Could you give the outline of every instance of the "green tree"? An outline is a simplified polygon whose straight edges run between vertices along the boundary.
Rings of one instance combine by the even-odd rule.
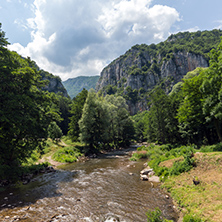
[[[138,141],[142,142],[146,140],[146,137],[144,135],[146,120],[146,116],[150,114],[147,114],[150,112],[146,111],[142,111],[144,112],[139,113],[141,112],[138,113],[132,117],[134,121],[135,135],[135,139]]]
[[[1,46],[0,49],[0,102],[1,106],[0,113],[0,165],[4,173],[3,177],[9,177],[13,170],[18,169],[18,165],[28,157],[30,156],[33,150],[42,143],[43,138],[47,138],[47,129],[48,125],[51,120],[50,113],[48,108],[50,104],[50,100],[47,92],[43,92],[40,88],[44,85],[40,82],[41,77],[35,69],[30,68],[27,60],[22,58],[16,53],[8,50]]]
[[[194,71],[187,74],[183,80],[182,90],[184,99],[179,108],[178,112],[178,116],[180,131],[182,135],[185,139],[187,143],[198,143],[198,141],[202,140],[204,135],[205,127],[205,118],[204,114],[202,110],[202,103],[203,95],[200,90],[200,88],[203,82],[205,77],[205,73],[204,69],[200,68],[199,68]]]
[[[80,130],[79,125],[78,123],[82,116],[83,109],[88,93],[88,92],[84,87],[83,90],[73,99],[71,107],[71,111],[70,112],[71,114],[69,126],[69,131],[68,133],[72,141],[78,141],[79,139]]]
[[[167,141],[167,123],[168,119],[171,114],[169,111],[169,106],[170,102],[168,97],[165,93],[161,88],[156,88],[156,90],[151,94],[150,109],[148,117],[147,115],[146,134],[149,141],[157,141],[162,143],[166,143]]]
[[[62,120],[56,124],[61,128],[63,135],[67,135],[68,132],[70,119],[71,115],[70,110],[71,112],[71,107],[72,101],[71,99],[66,97],[61,94],[63,93],[57,93],[56,96],[58,100],[58,108],[60,115],[60,116]]]
[[[7,38],[5,38],[5,33],[6,32],[2,31],[1,26],[2,28],[2,23],[0,23],[0,47],[4,47],[8,45],[9,43],[7,40]]]
[[[58,125],[57,125],[55,121],[54,121],[50,123],[47,130],[48,132],[48,137],[52,139],[52,140],[56,140],[61,138],[62,136],[62,131]]]
[[[79,122],[80,132],[80,137],[81,141],[88,145],[90,149],[90,152],[94,152],[96,150],[100,149],[103,144],[108,140],[108,136],[107,132],[108,124],[109,117],[108,116],[107,108],[106,104],[99,100],[94,90],[90,90],[88,93],[88,96],[84,105],[82,116]]]
[[[108,104],[107,104],[109,116],[109,139],[110,143],[114,144],[115,147],[123,146],[127,146],[134,137],[135,131],[133,121],[128,111],[128,107],[126,103],[126,100],[121,96],[107,95],[105,98]]]
[[[203,94],[203,113],[205,116],[207,123],[213,123],[217,133],[220,142],[222,142],[222,40],[221,42],[218,46],[216,51],[214,48],[211,52],[211,56],[209,69],[206,72],[206,78],[205,78],[201,87],[201,91]]]

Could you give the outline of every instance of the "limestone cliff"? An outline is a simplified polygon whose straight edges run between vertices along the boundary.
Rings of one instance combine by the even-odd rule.
[[[62,93],[63,96],[68,97],[68,94],[64,86],[63,85],[61,80],[60,77],[56,76],[53,75],[45,71],[41,70],[40,69],[40,73],[42,77],[42,80],[45,80],[49,83],[42,89],[50,92],[58,93]]]
[[[192,43],[193,39],[200,43],[202,34],[198,33],[196,38],[196,34],[180,33],[181,34],[171,36],[164,42],[157,45],[151,44],[153,45],[148,46],[144,44],[134,46],[123,55],[118,58],[102,70],[96,87],[96,91],[100,91],[104,94],[116,94],[123,95],[126,99],[129,106],[130,112],[132,115],[136,113],[147,109],[147,93],[151,91],[156,85],[162,84],[166,92],[169,93],[174,85],[181,80],[186,73],[193,70],[198,67],[208,67],[209,61],[208,52],[216,45],[209,44],[204,46],[204,51],[198,46]],[[221,32],[215,38],[219,44]],[[186,37],[186,43],[181,44],[181,42]]]

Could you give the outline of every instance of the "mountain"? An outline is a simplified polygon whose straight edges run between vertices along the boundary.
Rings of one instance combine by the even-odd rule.
[[[68,93],[71,98],[74,98],[77,94],[81,92],[84,87],[87,91],[88,90],[92,88],[95,89],[97,81],[98,81],[99,77],[100,76],[78,76],[80,77],[72,78],[71,78],[67,80],[62,82]]]
[[[222,32],[221,30],[213,30],[211,31],[200,31],[192,33],[189,32],[179,33],[175,35],[171,35],[167,40],[158,44],[153,44],[149,45],[143,44],[134,46],[123,55],[116,59],[103,69],[96,87],[96,91],[98,91],[104,95],[111,94],[123,95],[127,101],[131,115],[133,115],[140,111],[146,110],[149,95],[156,85],[160,85],[168,94],[172,89],[173,85],[180,81],[186,73],[193,70],[198,67],[208,67],[209,63],[209,53],[211,49],[216,47],[221,40]]]
[[[54,75],[43,70],[40,70],[40,75],[42,76],[42,80],[47,80],[48,82],[48,84],[42,89],[50,92],[58,93],[62,93],[63,96],[68,97],[68,95],[67,91],[63,85],[61,80],[59,76],[54,76]]]

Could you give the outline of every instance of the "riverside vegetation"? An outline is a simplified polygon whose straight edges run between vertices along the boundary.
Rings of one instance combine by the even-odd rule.
[[[50,92],[46,90],[47,82],[41,74],[42,72],[30,58],[23,58],[15,52],[11,52],[7,48],[8,43],[4,33],[0,28],[0,102],[1,106],[0,113],[0,180],[1,184],[13,183],[19,180],[23,175],[49,163],[42,163],[36,166],[36,162],[73,162],[84,156],[98,153],[103,150],[117,149],[121,147],[127,147],[132,142],[139,142],[148,141],[149,146],[139,148],[138,152],[133,155],[132,160],[143,157],[149,157],[149,164],[164,182],[163,187],[168,190],[175,199],[184,217],[183,221],[219,221],[221,217],[221,186],[220,175],[221,171],[222,131],[222,42],[209,53],[209,46],[205,50],[209,59],[209,68],[199,68],[186,74],[181,81],[174,86],[171,92],[167,94],[164,90],[165,85],[160,84],[152,89],[146,96],[148,109],[133,116],[130,116],[124,92],[123,95],[112,93],[104,96],[101,92],[97,93],[93,90],[82,90],[73,100],[61,93]],[[163,221],[160,210],[147,213],[147,221]],[[196,35],[201,38],[202,34],[198,32]],[[193,181],[198,181],[196,186]],[[155,50],[153,44],[151,49]]]

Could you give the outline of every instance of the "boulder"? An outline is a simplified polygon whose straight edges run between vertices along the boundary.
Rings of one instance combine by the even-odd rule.
[[[147,167],[140,172],[141,175],[147,175],[152,172],[153,172],[153,168],[152,170],[149,166]]]
[[[140,179],[144,181],[148,181],[149,179],[148,175],[140,175]]]
[[[151,176],[153,177],[149,177],[149,181],[152,182],[160,183],[158,182],[160,182],[160,178],[157,176]]]

